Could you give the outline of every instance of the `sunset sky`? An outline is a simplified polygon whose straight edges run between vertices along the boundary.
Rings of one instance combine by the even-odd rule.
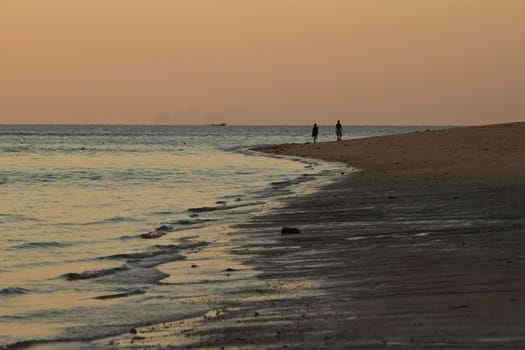
[[[346,124],[482,124],[525,120],[525,0],[46,0],[0,0],[0,123],[135,124],[207,124],[217,122],[238,124],[332,124],[339,118]]]

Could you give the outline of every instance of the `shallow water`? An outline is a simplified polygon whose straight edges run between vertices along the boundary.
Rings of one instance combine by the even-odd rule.
[[[212,289],[235,288],[235,283],[224,286],[216,274],[235,263],[222,256],[229,246],[223,235],[231,225],[243,222],[283,203],[295,193],[304,193],[336,178],[342,165],[305,160],[258,155],[244,149],[255,145],[309,141],[310,127],[174,126],[0,126],[0,271],[0,345],[29,340],[50,339],[91,339],[126,331],[136,325],[175,319],[202,311],[203,305],[192,299],[209,293],[197,283],[204,278],[215,284]],[[428,127],[353,127],[349,138],[426,129]],[[200,252],[203,264],[198,271],[188,269],[187,256]],[[244,285],[253,275],[248,273],[239,277]],[[331,135],[331,127],[321,127],[319,132]],[[214,261],[207,268],[205,261]]]

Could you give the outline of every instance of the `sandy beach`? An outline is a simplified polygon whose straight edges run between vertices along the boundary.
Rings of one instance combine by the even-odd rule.
[[[227,272],[233,276],[245,268],[257,272],[256,283],[233,293],[214,296],[214,309],[190,319],[134,329],[132,333],[95,342],[105,347],[118,348],[267,349],[420,348],[445,349],[517,349],[525,347],[525,217],[522,212],[525,204],[525,122],[487,126],[455,128],[444,130],[320,143],[279,145],[257,149],[265,153],[306,157],[346,163],[357,171],[345,173],[341,180],[317,193],[293,200],[289,206],[236,228],[232,235],[231,254],[240,264]],[[300,234],[280,235],[283,226],[299,228]]]

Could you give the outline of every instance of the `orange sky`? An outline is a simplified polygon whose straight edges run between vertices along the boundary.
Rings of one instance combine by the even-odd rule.
[[[175,124],[206,124],[216,122],[239,124],[332,124],[339,118],[346,124],[481,124],[525,120],[525,0],[78,0],[0,0],[0,123]]]

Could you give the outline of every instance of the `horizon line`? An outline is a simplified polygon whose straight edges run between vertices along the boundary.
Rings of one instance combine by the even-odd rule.
[[[217,127],[240,126],[311,126],[313,123],[305,124],[232,124],[226,123],[223,125],[214,123],[204,124],[203,123],[197,124],[174,124],[152,123],[4,123],[0,122],[0,126],[212,126]],[[447,126],[475,126],[515,123],[513,122],[503,122],[501,123],[477,124],[384,124],[380,123],[366,124],[342,124],[348,126],[422,126],[436,127]],[[331,124],[317,124],[320,126],[334,126]]]

